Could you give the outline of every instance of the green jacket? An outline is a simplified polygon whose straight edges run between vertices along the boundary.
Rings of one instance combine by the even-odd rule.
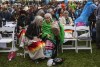
[[[42,24],[42,38],[45,38],[50,40],[53,41],[54,44],[56,44],[55,35],[53,34],[51,24],[52,26],[52,21],[49,23],[48,23],[44,20]],[[59,37],[60,41],[60,45],[62,45],[64,40],[64,31],[63,27],[59,22],[60,31],[59,35],[56,37]],[[49,33],[50,37],[47,37]]]

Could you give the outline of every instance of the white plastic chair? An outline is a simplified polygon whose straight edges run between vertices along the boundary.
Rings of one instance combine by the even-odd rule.
[[[63,51],[63,50],[74,49],[76,52],[77,43],[77,39],[75,37],[75,27],[73,26],[64,26],[64,30],[72,30],[72,33],[69,34],[68,32],[65,32],[64,44],[66,42],[67,44],[68,41],[72,41],[72,44],[68,45],[69,44],[65,45],[62,45],[62,53]],[[67,34],[69,35],[66,35]]]
[[[0,27],[0,31],[3,32],[10,32],[8,33],[12,35],[8,37],[3,37],[0,39],[0,43],[11,43],[12,41],[12,44],[11,49],[10,49],[6,50],[8,49],[4,50],[0,50],[0,52],[9,52],[18,50],[14,48],[16,48],[15,45],[14,40],[14,36],[15,32],[14,34],[15,28],[13,27],[2,27],[1,29]]]
[[[90,30],[89,26],[78,26],[77,28],[76,26],[77,38],[78,42],[81,41],[85,41],[87,43],[85,45],[81,45],[79,46],[77,42],[77,52],[78,54],[78,50],[90,50],[92,54],[92,50],[91,39],[92,41],[90,34]]]
[[[9,22],[6,22],[6,25],[4,26],[9,27],[16,27],[17,23],[15,22],[11,22],[13,21]]]
[[[6,24],[3,26],[8,27],[14,27],[15,28],[15,32],[16,33],[18,33],[17,32],[17,27],[16,29],[17,25],[17,22],[11,21],[7,22],[6,20]],[[16,35],[15,36],[14,38],[16,45],[17,43],[17,38],[16,34],[14,34]]]

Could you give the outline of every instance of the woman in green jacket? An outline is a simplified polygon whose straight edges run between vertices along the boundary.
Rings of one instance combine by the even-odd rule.
[[[45,40],[45,42],[48,42],[46,40],[49,40],[50,43],[49,44],[52,43],[52,47],[49,47],[47,50],[50,49],[51,50],[52,49],[52,51],[50,51],[51,52],[51,55],[49,55],[49,57],[54,58],[57,56],[57,49],[59,45],[63,44],[63,40],[64,40],[64,30],[61,24],[57,22],[58,23],[59,29],[60,29],[59,34],[57,35],[54,33],[54,31],[52,30],[52,24],[54,21],[53,21],[52,15],[50,13],[47,13],[44,15],[44,20],[42,24],[42,37]],[[49,53],[49,51],[46,52]],[[57,33],[58,31],[56,31]],[[47,46],[48,44],[46,44]],[[50,48],[52,48],[50,49]],[[54,46],[54,47],[53,47]]]

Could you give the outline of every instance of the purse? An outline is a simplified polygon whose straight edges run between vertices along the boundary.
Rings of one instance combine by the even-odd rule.
[[[53,21],[55,22],[52,22],[52,27],[51,25],[52,31],[54,34],[54,35],[58,36],[56,35],[59,35],[60,31],[59,23],[57,21]]]

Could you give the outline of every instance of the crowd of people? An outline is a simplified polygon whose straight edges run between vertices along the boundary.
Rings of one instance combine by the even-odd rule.
[[[0,26],[2,26],[2,21],[16,21],[17,23],[17,31],[16,35],[19,35],[20,33],[23,29],[26,30],[25,33],[25,38],[27,43],[25,45],[25,49],[27,49],[29,54],[30,58],[34,60],[40,58],[53,58],[57,57],[57,54],[60,49],[61,45],[63,44],[64,38],[64,26],[69,25],[73,26],[75,25],[75,21],[81,14],[83,10],[86,3],[87,2],[70,2],[70,1],[66,4],[63,2],[55,2],[51,3],[44,5],[46,4],[35,4],[35,3],[30,5],[20,4],[11,4],[8,2],[2,3],[2,5],[0,5]],[[96,11],[95,9],[90,15],[88,19],[90,28],[91,30],[91,36],[94,43],[95,41],[96,40],[97,40],[97,47],[100,48],[100,34],[99,36],[100,30],[99,31],[100,23],[100,2],[98,1],[92,4],[94,4],[96,6],[98,6]],[[97,24],[96,21],[96,17],[97,19]],[[96,35],[97,35],[97,39],[96,39]],[[97,33],[96,31],[97,29]]]

